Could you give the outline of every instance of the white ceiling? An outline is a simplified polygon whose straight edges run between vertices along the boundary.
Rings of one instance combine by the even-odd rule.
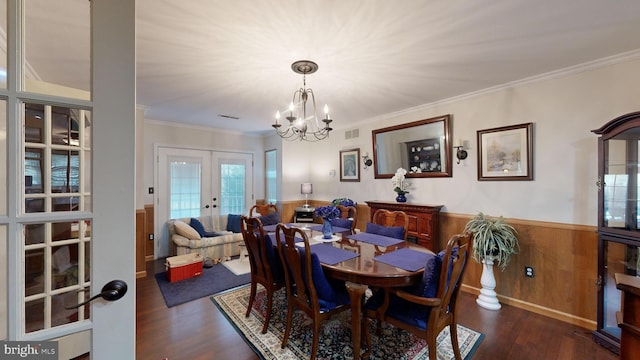
[[[313,1],[291,0],[137,0],[137,103],[146,106],[146,118],[248,132],[271,132],[275,111],[287,108],[294,90],[302,86],[302,76],[293,72],[289,66],[296,60],[307,59],[318,63],[319,71],[307,77],[307,85],[314,90],[319,107],[327,103],[331,110],[334,128],[347,128],[355,122],[580,64],[640,49],[640,0],[557,0],[553,1],[511,0],[441,0],[319,0]],[[37,72],[43,80],[48,80],[45,70]],[[38,70],[38,58],[33,54],[33,66]],[[235,121],[218,115],[239,117]]]

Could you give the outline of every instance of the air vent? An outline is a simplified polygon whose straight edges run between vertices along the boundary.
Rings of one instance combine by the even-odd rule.
[[[237,120],[240,118],[238,117],[229,115],[219,114],[217,115],[222,118],[226,118],[230,119]]]
[[[353,130],[349,130],[345,131],[345,139],[350,139],[359,137],[359,129],[351,129]]]

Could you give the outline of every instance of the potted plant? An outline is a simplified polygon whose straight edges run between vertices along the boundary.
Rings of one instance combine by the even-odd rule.
[[[506,223],[503,217],[490,217],[480,212],[465,225],[465,231],[473,232],[473,238],[472,255],[473,259],[483,264],[483,271],[481,277],[481,282],[482,288],[479,296],[476,301],[479,305],[489,309],[497,310],[501,307],[498,301],[494,290],[496,283],[493,273],[493,265],[496,261],[501,270],[504,270],[510,261],[511,255],[516,254],[519,247],[518,240],[516,236],[517,232],[514,227]]]
[[[394,190],[397,194],[396,201],[400,203],[406,202],[407,200],[405,195],[409,193],[409,191],[407,191],[409,184],[405,179],[407,172],[404,168],[398,168],[391,180],[394,188]]]

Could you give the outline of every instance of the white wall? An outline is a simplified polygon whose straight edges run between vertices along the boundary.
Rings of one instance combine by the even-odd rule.
[[[178,126],[147,120],[144,126],[144,203],[153,203],[152,195],[147,195],[147,188],[153,186],[154,173],[153,146],[159,144],[201,148],[255,151],[254,186],[257,200],[264,197],[264,149],[279,149],[279,169],[283,177],[278,189],[279,199],[286,201],[304,199],[300,192],[300,183],[310,181],[314,185],[312,199],[329,200],[338,197],[349,197],[362,204],[367,200],[395,201],[390,179],[374,179],[374,168],[363,169],[361,164],[361,182],[339,182],[339,151],[354,148],[373,153],[371,131],[383,127],[448,114],[452,115],[453,139],[463,139],[470,156],[459,164],[453,163],[453,176],[449,178],[411,179],[409,202],[446,205],[442,211],[466,214],[482,211],[490,215],[574,224],[596,225],[597,209],[597,194],[595,184],[597,176],[597,136],[590,132],[617,116],[640,109],[640,58],[622,62],[582,68],[519,82],[514,84],[393,114],[352,122],[348,128],[342,127],[338,118],[334,123],[335,130],[329,139],[314,143],[282,141],[274,135],[263,139],[198,127]],[[477,181],[477,130],[534,122],[534,181]],[[359,138],[345,140],[343,131],[359,128]]]
[[[448,114],[452,115],[453,139],[463,139],[470,156],[459,164],[453,163],[453,176],[449,178],[412,179],[412,188],[408,197],[410,202],[445,205],[444,212],[472,214],[482,210],[486,214],[505,217],[576,224],[596,225],[597,209],[597,136],[590,132],[619,115],[640,110],[640,60],[632,59],[620,63],[558,74],[464,97],[399,113],[358,122],[360,137],[344,141],[344,129],[336,130],[330,139],[314,144],[311,154],[311,180],[314,184],[314,198],[328,200],[346,195],[359,203],[369,200],[395,201],[390,179],[374,179],[374,168],[361,169],[361,183],[339,182],[339,175],[329,177],[329,169],[339,169],[339,149],[359,148],[372,154],[371,131],[378,128]],[[476,132],[480,130],[529,122],[534,122],[534,181],[477,181],[477,149]]]
[[[264,198],[264,138],[255,136],[248,136],[237,133],[221,131],[209,128],[183,125],[155,121],[147,119],[144,123],[144,138],[143,173],[142,188],[138,190],[143,194],[143,204],[152,204],[155,196],[148,194],[148,188],[153,187],[157,161],[154,157],[154,146],[159,145],[187,148],[213,150],[232,150],[253,153],[254,164],[253,175],[253,181],[254,195],[256,199]]]

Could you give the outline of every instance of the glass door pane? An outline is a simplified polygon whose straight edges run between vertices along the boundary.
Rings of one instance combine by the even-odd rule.
[[[620,339],[620,329],[617,322],[616,314],[621,311],[621,291],[616,288],[615,277],[615,273],[620,273],[635,276],[640,276],[640,247],[611,241],[604,242],[605,250],[605,258],[606,262],[604,272],[604,298],[603,304],[604,310],[602,331],[616,338]]]
[[[638,213],[637,208],[640,203],[638,197],[640,193],[639,188],[639,168],[638,141],[636,137],[627,140],[628,134],[623,133],[619,138],[614,138],[606,141],[605,145],[604,182],[603,196],[604,204],[604,227],[632,230],[638,230]]]
[[[201,182],[202,166],[200,161],[191,162],[183,160],[170,160],[170,202],[170,218],[199,217],[201,210],[202,183]]]
[[[245,211],[246,194],[245,189],[246,169],[244,164],[221,164],[220,171],[221,193],[220,212],[223,214],[243,214]]]
[[[252,154],[212,152],[212,158],[213,164],[212,166],[213,172],[211,176],[213,200],[214,205],[219,205],[219,214],[243,214],[247,212],[253,201],[252,180],[253,176],[252,167]]]

